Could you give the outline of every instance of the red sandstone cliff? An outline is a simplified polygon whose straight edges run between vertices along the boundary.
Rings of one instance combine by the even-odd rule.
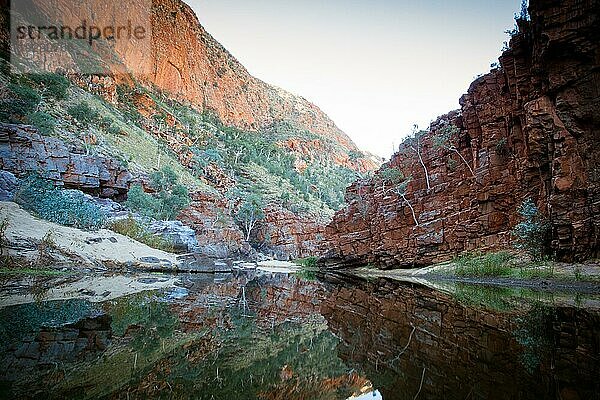
[[[87,79],[76,76],[82,71],[81,61],[68,52],[57,52],[44,62],[50,70],[58,68],[73,73],[83,86],[99,93],[109,101],[116,102],[116,83],[139,83],[153,90],[157,89],[169,97],[192,105],[200,111],[210,110],[226,125],[253,131],[261,131],[280,122],[287,122],[298,130],[306,130],[335,142],[341,146],[339,154],[333,154],[341,164],[363,171],[378,167],[369,155],[352,163],[348,162],[346,152],[360,152],[349,137],[337,127],[333,121],[315,105],[305,99],[268,84],[250,75],[243,65],[207,32],[200,24],[193,10],[181,0],[136,0],[125,4],[116,14],[131,14],[134,24],[145,26],[149,17],[152,33],[150,41],[120,40],[107,44],[100,40],[93,48],[94,54],[88,52],[80,54],[80,58],[89,58],[88,63],[95,63],[95,69],[105,73]],[[100,0],[91,0],[81,5],[82,13],[73,9],[72,2],[57,0],[51,7],[41,1],[35,0],[33,4],[41,8],[43,14],[50,15],[57,14],[49,21],[60,20],[65,26],[80,26],[81,15],[94,14],[94,23],[100,26],[112,26],[115,11],[113,2],[106,3]],[[9,41],[4,36],[2,41]]]
[[[245,68],[202,27],[192,9],[180,0],[135,0],[122,4],[116,13],[117,18],[123,15],[131,16],[134,24],[152,24],[151,40],[139,42],[123,40],[94,42],[93,52],[86,46],[79,46],[76,53],[64,50],[42,55],[48,69],[65,73],[73,83],[88,92],[96,94],[122,112],[125,125],[134,123],[128,116],[130,109],[141,117],[135,123],[166,147],[182,166],[195,171],[193,146],[198,143],[199,129],[187,127],[173,109],[167,110],[163,104],[175,100],[198,111],[209,111],[219,119],[218,125],[240,127],[240,134],[251,136],[254,132],[276,140],[276,145],[290,152],[295,158],[294,168],[302,173],[314,162],[346,167],[362,173],[376,168],[380,163],[371,156],[360,152],[353,142],[316,106],[304,99],[267,84],[250,75]],[[179,218],[193,227],[203,248],[211,255],[246,252],[248,244],[243,242],[241,232],[233,221],[223,194],[239,183],[235,177],[213,163],[203,168],[201,180],[218,191],[219,195],[195,194],[193,203]],[[283,258],[316,255],[327,220],[318,216],[292,212],[281,206],[277,200],[270,199],[265,220],[256,234],[260,242],[270,244],[262,249]],[[92,13],[95,26],[120,25],[115,19],[115,9],[119,4],[97,0],[90,0],[80,3],[80,14],[72,1],[60,0],[49,2],[32,0],[52,22],[60,21],[65,26],[80,26],[82,15]],[[6,15],[0,13],[0,51],[9,45]],[[212,127],[201,133],[212,138]],[[158,123],[154,117],[164,117],[165,125]],[[119,190],[120,197],[127,192],[127,185]],[[133,171],[146,172],[148,165]],[[22,18],[25,23],[30,17],[27,12]]]
[[[428,191],[424,170],[415,152],[405,142],[384,168],[392,167],[413,178],[404,195],[413,207],[418,223],[417,227],[406,201],[381,185],[381,169],[373,179],[355,182],[347,191],[348,207],[338,212],[326,230],[326,244],[331,250],[323,261],[328,264],[373,263],[382,268],[390,268],[423,265],[446,260],[461,252],[471,250],[495,250],[511,247],[511,229],[520,221],[517,209],[526,198],[533,198],[551,225],[551,250],[558,258],[568,260],[598,256],[600,248],[600,101],[599,0],[532,1],[529,7],[531,21],[518,20],[519,32],[511,39],[509,48],[500,57],[500,66],[474,81],[460,101],[461,108],[438,119],[421,139],[422,157],[429,173],[430,187]],[[450,123],[460,129],[453,143],[460,154],[434,144],[435,140]]]
[[[147,78],[147,82],[183,100],[187,100],[202,110],[206,109],[214,111],[225,124],[253,130],[266,127],[278,121],[286,121],[317,134],[332,138],[348,150],[358,150],[354,144],[318,107],[301,97],[296,96],[253,77],[237,60],[202,27],[191,8],[179,0],[153,0],[153,40],[152,57],[146,61],[152,64],[152,74]],[[136,59],[126,61],[134,64]]]

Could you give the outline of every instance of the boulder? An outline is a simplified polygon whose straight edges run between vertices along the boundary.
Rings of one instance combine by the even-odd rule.
[[[10,171],[0,170],[0,201],[13,201],[15,195],[19,185],[19,180]]]
[[[156,235],[159,235],[173,243],[175,250],[189,252],[197,252],[199,249],[199,245],[197,240],[195,231],[191,228],[185,225],[180,221],[152,221],[147,225],[150,232]]]

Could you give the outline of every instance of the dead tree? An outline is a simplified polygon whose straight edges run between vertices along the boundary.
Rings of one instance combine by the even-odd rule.
[[[412,179],[412,176],[404,177],[403,173],[398,168],[390,167],[386,167],[381,170],[379,176],[383,184],[384,195],[392,191],[402,198],[404,202],[409,208],[411,210],[412,216],[416,226],[420,226],[413,206],[406,196],[406,193],[408,185]],[[390,183],[391,187],[386,190],[386,182]]]

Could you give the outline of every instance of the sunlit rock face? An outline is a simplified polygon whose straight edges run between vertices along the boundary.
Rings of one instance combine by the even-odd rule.
[[[342,338],[337,353],[347,364],[370,378],[386,400],[413,398],[420,391],[420,398],[435,399],[529,399],[552,398],[559,392],[565,398],[593,398],[600,388],[596,378],[600,365],[597,359],[600,314],[575,309],[526,307],[507,312],[462,305],[450,296],[431,289],[409,284],[381,280],[373,283],[357,282],[353,285],[334,286],[320,309],[333,333]]]
[[[323,137],[333,139],[349,152],[358,150],[350,138],[337,127],[332,120],[316,106],[305,99],[263,82],[250,75],[243,65],[239,62],[200,25],[197,18],[191,8],[179,0],[153,0],[153,9],[152,30],[161,34],[153,36],[152,56],[144,59],[152,64],[152,75],[146,78],[149,83],[183,100],[187,100],[201,109],[214,111],[225,124],[253,130],[267,127],[278,121],[286,121]],[[372,169],[376,164],[367,157],[354,163],[356,169]],[[351,164],[346,153],[335,154],[347,160],[339,159],[340,163]],[[135,65],[135,60],[127,60],[131,65]],[[318,151],[318,147],[311,146],[312,151]]]
[[[520,32],[511,39],[509,48],[501,55],[499,66],[473,82],[468,91],[460,100],[461,108],[437,119],[420,140],[420,152],[429,176],[429,190],[424,169],[415,150],[404,143],[385,167],[399,168],[405,177],[413,176],[404,195],[415,211],[416,222],[406,201],[381,183],[381,170],[374,179],[357,181],[347,190],[348,207],[338,212],[325,232],[330,252],[326,256],[328,264],[372,263],[382,268],[394,268],[428,264],[446,260],[463,251],[503,249],[511,246],[511,230],[520,220],[517,210],[524,200],[532,198],[551,224],[551,251],[563,260],[582,259],[597,256],[600,248],[600,149],[598,141],[600,107],[598,57],[599,52],[598,23],[599,1],[569,1],[560,2],[530,1],[531,22],[519,22]],[[457,152],[435,144],[449,123],[459,128],[452,143]]]

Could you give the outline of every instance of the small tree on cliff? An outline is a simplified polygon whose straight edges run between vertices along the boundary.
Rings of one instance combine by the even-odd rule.
[[[540,212],[538,208],[532,199],[528,197],[521,205],[518,210],[519,215],[524,219],[514,227],[512,233],[516,240],[514,244],[515,248],[526,251],[534,260],[541,260],[547,248],[548,236],[550,226],[548,222]]]
[[[416,226],[419,226],[419,224],[414,208],[406,196],[408,186],[412,179],[412,176],[405,177],[401,170],[395,167],[386,166],[381,169],[379,176],[383,184],[384,193],[393,192],[400,196],[410,209]],[[386,184],[391,185],[386,191]]]
[[[429,192],[430,188],[430,183],[428,170],[423,160],[422,155],[422,146],[421,139],[428,131],[418,130],[418,125],[414,124],[413,127],[412,136],[406,139],[406,144],[417,154],[419,161],[422,166],[424,170],[426,181],[427,189]]]
[[[241,227],[245,235],[245,240],[249,242],[251,234],[259,221],[263,220],[265,216],[264,209],[265,208],[263,199],[256,193],[250,193],[241,204],[235,216],[235,220]]]
[[[443,148],[451,152],[456,153],[467,167],[474,178],[475,176],[474,171],[467,161],[458,150],[454,143],[460,132],[460,129],[453,124],[448,124],[442,128],[434,138],[434,146]]]

